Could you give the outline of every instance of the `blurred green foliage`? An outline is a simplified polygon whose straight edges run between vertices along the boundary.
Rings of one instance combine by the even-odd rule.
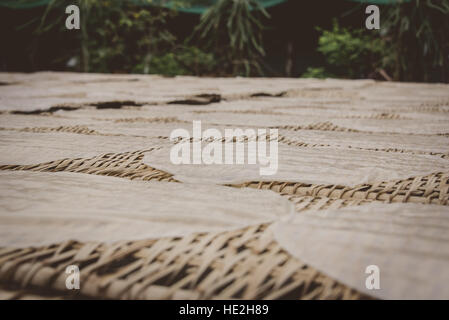
[[[265,19],[270,17],[257,0],[218,0],[202,16],[191,37],[186,40],[177,39],[168,26],[177,14],[176,7],[169,9],[158,6],[139,6],[124,0],[77,0],[81,10],[81,32],[71,34],[77,43],[58,52],[58,65],[63,61],[71,61],[70,66],[72,70],[89,72],[156,73],[170,76],[177,75],[256,76],[263,75],[265,51],[262,37]],[[324,65],[310,66],[302,77],[331,77],[352,78],[381,77],[404,81],[449,81],[449,0],[411,0],[406,3],[381,6],[381,30],[352,29],[343,27],[336,22],[330,30],[322,30],[316,51],[324,57]],[[74,0],[52,0],[35,31],[38,36],[59,30],[63,38],[66,33],[64,25],[65,16],[59,13]],[[178,0],[180,5],[193,2],[186,0]],[[37,47],[33,38],[33,48]],[[33,51],[28,55],[33,58]],[[28,27],[34,22],[28,22]]]
[[[350,78],[378,77],[379,72],[384,74],[380,77],[385,79],[385,74],[390,78],[401,81],[449,81],[449,0],[432,1],[428,0],[411,0],[410,2],[381,7],[381,30],[350,29],[340,27],[335,20],[332,30],[321,30],[317,51],[324,55],[326,63],[325,67],[309,68],[302,77],[314,77],[321,78],[330,76]]]
[[[331,78],[335,78],[336,76],[327,71],[326,71],[324,67],[308,67],[306,71],[303,73],[301,77],[304,78],[315,78],[320,79]]]
[[[266,16],[268,15],[256,0],[220,0],[206,11],[195,31],[199,36],[180,41],[168,30],[168,22],[177,15],[177,11],[157,6],[144,7],[125,1],[110,1],[80,0],[78,2],[81,12],[81,31],[79,35],[79,44],[73,52],[67,52],[66,60],[70,59],[75,62],[74,68],[79,71],[89,72],[138,73],[155,73],[169,76],[180,75],[258,75],[262,74],[259,62],[264,53],[261,37],[262,26],[259,20],[259,11]],[[48,21],[47,16],[55,9],[61,10],[71,2],[70,0],[53,0],[49,4],[39,27],[35,32],[39,35],[58,27],[64,33],[64,23],[59,19]],[[178,0],[178,5],[186,5],[184,0]]]
[[[106,72],[130,72],[155,73],[151,69],[152,60],[167,51],[171,50],[177,39],[166,27],[167,20],[174,15],[175,11],[158,8],[147,10],[140,7],[125,6],[110,2],[96,2],[96,6],[103,6],[100,10],[91,11],[89,19],[87,46],[89,53],[89,71]]]
[[[254,0],[219,0],[202,15],[201,20],[194,32],[194,36],[205,45],[207,49],[212,51],[218,59],[218,63],[221,67],[221,73],[246,76],[263,75],[263,71],[261,65],[261,60],[265,55],[262,39],[262,32],[263,28],[262,21],[263,18],[269,18],[268,14],[258,1]]]
[[[394,56],[395,65],[393,71],[395,79],[406,81],[431,81],[436,80],[449,82],[449,0],[413,0],[409,3],[399,4],[386,8],[384,17],[385,17],[383,26],[386,30],[386,34],[389,38],[389,44]]]
[[[173,51],[153,58],[148,69],[153,73],[170,76],[181,75],[198,75],[202,76],[207,75],[212,75],[216,74],[217,63],[213,55],[214,54],[202,52],[199,48],[191,46],[182,46]],[[142,65],[140,64],[136,66],[134,72],[141,73],[142,69]]]
[[[172,49],[176,43],[176,38],[167,28],[167,21],[176,15],[176,11],[155,7],[150,10],[124,1],[108,1],[78,0],[81,13],[81,28],[78,39],[79,45],[69,54],[76,57],[78,63],[75,67],[80,71],[89,72],[131,72],[154,73],[150,68],[152,64],[152,59],[164,54]],[[49,31],[54,28],[60,28],[60,32],[64,32],[64,24],[57,20],[47,23],[47,15],[56,9],[60,10],[71,2],[66,0],[58,1],[54,0],[49,4],[39,27],[36,31],[38,35]],[[158,72],[164,71],[159,67]]]
[[[326,66],[317,68],[310,68],[301,76],[321,78],[330,77],[355,78],[365,78],[370,76],[378,70],[383,69],[388,69],[393,61],[391,52],[388,48],[385,39],[381,37],[378,31],[353,30],[339,26],[335,19],[331,30],[323,30],[318,28],[321,33],[318,43],[317,51],[324,55],[326,62]]]

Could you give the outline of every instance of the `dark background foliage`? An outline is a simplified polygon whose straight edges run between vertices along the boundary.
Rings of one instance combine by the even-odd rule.
[[[123,73],[156,73],[165,75],[234,76],[288,76],[392,79],[406,81],[448,82],[449,50],[449,0],[416,0],[400,5],[381,5],[381,30],[365,30],[365,4],[344,0],[288,1],[262,11],[255,0],[218,0],[215,6],[202,16],[156,6],[140,6],[124,1],[108,1],[78,0],[81,9],[82,29],[77,31],[65,29],[65,6],[75,1],[59,0],[49,6],[18,10],[0,7],[0,38],[2,45],[0,56],[0,71],[30,71],[47,70]],[[191,1],[179,0],[181,5]]]

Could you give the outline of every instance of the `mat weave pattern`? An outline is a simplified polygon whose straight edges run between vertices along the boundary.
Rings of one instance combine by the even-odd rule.
[[[93,174],[118,177],[130,179],[137,179],[147,181],[154,180],[161,181],[176,182],[172,175],[144,164],[141,161],[145,153],[154,149],[140,151],[119,153],[117,154],[109,153],[86,159],[63,159],[35,165],[4,165],[0,166],[0,170],[20,170],[42,172],[60,172],[62,171],[71,172]]]
[[[7,84],[8,91],[0,89],[0,148],[6,154],[9,146],[34,136],[42,137],[43,152],[57,149],[62,152],[48,162],[30,161],[2,161],[0,171],[47,172],[71,172],[84,177],[89,174],[152,182],[160,189],[161,181],[180,186],[182,179],[173,173],[157,169],[155,164],[142,162],[146,154],[165,147],[170,143],[168,133],[176,127],[190,127],[193,120],[200,119],[209,126],[232,127],[279,128],[279,144],[286,148],[313,148],[314,153],[326,157],[328,150],[363,150],[368,155],[372,153],[405,153],[412,159],[437,159],[443,162],[449,159],[448,127],[449,101],[444,85],[390,84],[363,81],[295,79],[207,79],[184,77],[169,79],[149,76],[91,75],[44,73],[30,75],[0,74],[0,80]],[[275,240],[271,222],[228,231],[195,233],[180,237],[159,237],[113,243],[68,240],[46,246],[32,246],[24,248],[0,247],[0,299],[367,299],[371,298],[339,282],[290,254]],[[244,183],[219,185],[224,188],[271,190],[293,203],[295,214],[313,213],[322,210],[368,205],[374,202],[391,203],[410,203],[441,206],[449,206],[449,165],[445,171],[431,167],[424,175],[416,174],[392,180],[354,185],[317,184],[313,183],[261,180],[245,177]],[[64,153],[64,146],[57,145],[61,135],[82,145],[84,139],[105,139],[117,142],[120,151],[107,149],[76,158]],[[79,265],[82,286],[80,290],[66,290],[67,265]],[[136,138],[149,140],[136,147],[129,147],[129,142]],[[376,136],[378,140],[365,145],[366,136]],[[26,141],[19,148],[33,148],[32,142]],[[157,144],[145,145],[152,138]],[[98,92],[102,92],[103,100],[99,101]],[[338,137],[346,137],[346,141],[338,141]]]
[[[77,295],[115,299],[275,299],[283,298],[296,299],[354,299],[367,298],[329,278],[312,268],[291,257],[275,243],[265,224],[235,231],[215,234],[196,234],[181,238],[168,238],[124,243],[108,246],[97,243],[82,243],[69,242],[43,248],[31,248],[24,250],[4,249],[0,251],[0,281],[8,280],[18,287],[50,288],[64,295],[70,294],[65,287],[66,276],[64,272],[67,265],[76,264],[80,266],[81,280],[85,284]]]

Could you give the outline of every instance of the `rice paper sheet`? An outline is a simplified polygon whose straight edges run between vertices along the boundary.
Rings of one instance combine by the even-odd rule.
[[[319,211],[293,215],[272,225],[274,236],[278,243],[292,255],[337,280],[366,294],[383,299],[449,299],[449,225],[449,211],[447,206],[411,204],[384,204],[374,203],[367,205],[334,210]],[[368,289],[366,285],[367,279],[375,273],[366,267],[373,265],[379,267],[379,289]]]
[[[221,186],[208,186],[163,182],[133,181],[120,178],[74,173],[8,172],[0,172],[0,247],[20,247],[49,245],[69,240],[84,242],[96,241],[109,243],[113,242],[157,238],[171,236],[182,236],[199,232],[217,232],[236,229],[250,225],[271,222],[290,213],[293,207],[287,200],[276,194],[268,191],[244,190]]]

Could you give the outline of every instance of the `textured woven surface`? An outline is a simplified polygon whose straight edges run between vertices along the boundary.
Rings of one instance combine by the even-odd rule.
[[[96,157],[84,159],[63,159],[41,164],[33,165],[4,165],[0,166],[0,170],[25,170],[47,172],[57,172],[62,171],[84,173],[119,177],[131,179],[138,179],[148,181],[153,180],[175,182],[171,174],[149,167],[141,162],[143,156],[146,151],[142,150],[143,151],[128,152],[116,154],[104,154]]]
[[[383,83],[364,81],[285,79],[208,79],[185,77],[169,79],[152,76],[130,76],[39,73],[35,74],[0,74],[0,80],[7,84],[0,89],[0,143],[2,171],[39,172],[69,172],[84,177],[89,174],[135,180],[184,185],[175,172],[151,162],[151,155],[168,149],[170,132],[177,128],[192,129],[192,120],[201,120],[204,128],[279,128],[279,147],[288,151],[290,169],[316,170],[308,179],[254,179],[243,172],[236,180],[245,182],[215,186],[223,188],[271,190],[293,203],[295,214],[307,214],[377,203],[410,203],[446,207],[449,203],[449,91],[446,85]],[[195,232],[184,236],[129,240],[111,244],[70,239],[44,247],[0,248],[0,299],[75,299],[79,298],[118,299],[365,299],[369,297],[326,275],[326,270],[319,270],[291,255],[276,241],[269,223],[251,225],[237,230],[214,232]],[[343,169],[356,174],[367,164],[373,170],[373,182],[331,183],[331,176]],[[81,272],[81,290],[66,290],[65,267],[78,264]],[[24,183],[21,197],[0,198],[4,208],[12,201],[25,207],[30,204],[24,198],[32,192]],[[386,168],[405,169],[399,177],[376,171],[376,161]],[[346,179],[344,170],[339,175],[339,182]],[[343,160],[356,161],[345,166]],[[210,181],[200,182],[204,189]],[[50,198],[48,206],[54,206]]]
[[[23,250],[0,250],[0,279],[16,283],[23,287],[43,287],[58,290],[63,294],[68,294],[65,285],[66,276],[64,272],[67,265],[74,264],[80,265],[82,286],[80,293],[85,296],[120,299],[229,299],[233,298],[256,299],[296,298],[309,299],[354,299],[364,297],[291,257],[274,242],[271,233],[266,232],[266,226],[260,225],[236,231],[213,234],[196,234],[181,238],[171,238],[123,243],[112,246],[105,246],[98,243],[79,243],[69,242],[49,247]]]
[[[34,287],[52,289],[61,292],[59,297],[74,298],[78,296],[123,299],[232,299],[236,298],[255,299],[299,298],[304,299],[363,299],[367,297],[335,281],[289,255],[276,242],[265,224],[230,232],[198,234],[184,237],[120,243],[107,246],[100,243],[79,243],[71,241],[57,245],[42,248],[14,249],[4,249],[0,251],[0,281],[14,284],[20,288]],[[297,212],[362,205],[375,201],[392,201],[426,203],[432,202],[446,205],[449,194],[449,175],[439,173],[432,176],[412,178],[402,181],[385,182],[377,186],[364,186],[344,191],[345,187],[278,183],[247,183],[238,187],[251,187],[269,189],[282,194],[294,203]],[[65,291],[65,267],[71,264],[78,264],[82,269],[82,281],[86,284],[78,294]]]
[[[329,204],[335,204],[336,208],[342,203],[365,203],[374,201],[391,202],[407,202],[427,204],[432,204],[449,205],[449,172],[444,173],[437,173],[426,176],[418,176],[403,180],[397,180],[382,182],[375,184],[364,184],[354,187],[348,187],[336,185],[318,185],[288,182],[259,182],[255,181],[233,186],[238,187],[247,187],[272,190],[287,196],[291,199],[299,200],[308,204],[308,200],[319,201],[324,207]]]

